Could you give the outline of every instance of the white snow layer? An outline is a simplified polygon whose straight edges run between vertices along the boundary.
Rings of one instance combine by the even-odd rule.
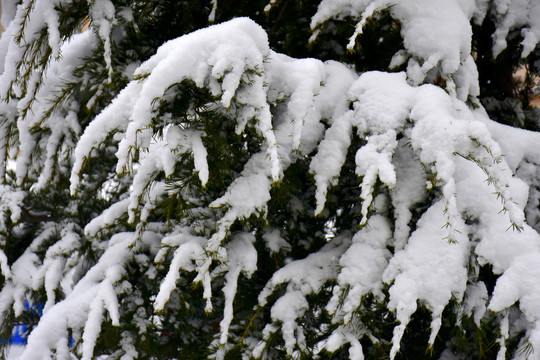
[[[469,0],[403,0],[388,7],[393,17],[400,21],[405,50],[397,54],[408,62],[407,73],[367,72],[359,76],[342,64],[311,59],[293,59],[270,50],[264,29],[243,17],[169,41],[135,71],[135,79],[88,126],[79,140],[75,104],[46,119],[51,138],[44,142],[46,156],[38,186],[44,185],[52,175],[53,158],[60,145],[60,137],[72,136],[75,146],[70,189],[75,195],[90,154],[113,132],[119,143],[116,173],[134,172],[130,196],[114,204],[85,227],[84,236],[93,236],[128,214],[130,222],[144,224],[160,197],[168,192],[164,182],[155,182],[156,174],[172,177],[180,154],[192,155],[196,172],[203,188],[211,179],[213,169],[208,167],[207,135],[178,119],[170,119],[162,137],[152,133],[151,121],[157,114],[156,101],[173,85],[188,81],[208,90],[216,100],[212,105],[235,122],[239,135],[250,125],[265,140],[260,152],[252,156],[224,194],[199,212],[216,230],[196,233],[194,224],[181,224],[164,236],[155,231],[131,233],[119,233],[101,245],[105,253],[80,281],[71,257],[80,239],[76,228],[47,223],[49,233],[67,227],[60,242],[50,249],[43,264],[33,252],[46,238],[46,231],[10,268],[0,255],[1,270],[8,280],[0,293],[0,315],[12,306],[18,314],[24,307],[25,291],[43,286],[48,296],[43,317],[32,333],[22,359],[34,359],[68,353],[67,337],[71,331],[82,339],[81,358],[90,360],[106,311],[113,324],[120,322],[117,296],[128,289],[122,280],[133,247],[163,245],[155,260],[165,260],[167,248],[173,248],[172,260],[153,307],[162,312],[183,271],[195,271],[203,287],[208,310],[212,310],[212,279],[224,275],[225,312],[221,325],[219,358],[223,356],[230,326],[234,319],[233,304],[239,275],[249,276],[256,270],[257,254],[252,233],[230,234],[230,227],[239,219],[266,212],[272,183],[281,180],[284,170],[299,157],[317,151],[309,167],[316,184],[316,215],[325,209],[326,196],[338,182],[354,133],[366,142],[355,151],[355,170],[361,190],[361,228],[354,234],[338,234],[316,253],[292,262],[275,272],[259,297],[259,306],[271,306],[272,323],[265,326],[263,341],[281,330],[288,355],[306,346],[303,332],[297,321],[310,309],[306,296],[320,291],[330,281],[336,281],[327,309],[335,322],[349,321],[367,293],[381,298],[384,284],[389,285],[389,305],[399,322],[394,331],[391,358],[398,352],[402,335],[419,302],[432,312],[430,344],[434,342],[441,323],[442,312],[450,300],[465,301],[467,313],[478,319],[485,311],[485,287],[467,287],[467,264],[472,256],[482,264],[489,263],[500,276],[487,309],[502,312],[517,302],[530,326],[527,334],[535,352],[540,354],[540,236],[524,220],[528,186],[512,175],[523,159],[540,159],[537,147],[540,135],[492,123],[482,109],[471,110],[464,101],[478,95],[477,74],[471,55],[471,21],[486,15]],[[46,79],[68,76],[83,54],[98,43],[90,31],[60,45],[53,5],[63,1],[35,1],[39,14],[24,33],[28,41],[44,26],[50,31],[49,44],[54,54],[63,54],[48,67]],[[538,43],[538,5],[526,0],[513,2],[497,0],[498,21],[509,29],[524,26],[524,56]],[[354,36],[360,35],[364,21],[389,5],[386,1],[322,0],[311,26],[315,28],[330,18],[354,17],[360,20]],[[361,324],[341,325],[323,346],[332,351],[348,343],[351,359],[363,359],[360,337],[369,335]],[[17,170],[20,180],[27,174],[35,142],[29,129],[45,111],[35,104],[35,116],[17,119],[22,147]],[[105,59],[110,69],[110,33],[115,10],[110,0],[93,1],[92,10],[99,37],[105,43]],[[13,79],[16,54],[21,49],[1,41],[0,51],[8,51],[1,81],[3,94]],[[373,204],[376,185],[386,188],[396,219],[391,220]],[[429,191],[441,195],[421,216],[412,234],[409,225],[415,205],[426,200]],[[11,212],[12,220],[20,216],[21,194],[4,191],[1,210]],[[275,229],[269,229],[264,237],[270,252],[286,251],[290,246]],[[419,85],[434,70],[449,82],[447,91],[432,85]],[[269,297],[279,284],[286,284],[285,294],[269,305]],[[495,37],[495,52],[504,45],[505,29]],[[54,289],[62,288],[67,298],[57,302]],[[57,85],[52,79],[44,85],[49,91]],[[252,353],[259,356],[264,346],[258,345]],[[221,265],[212,271],[211,266],[216,259]],[[27,0],[14,17],[20,18]],[[31,99],[22,99],[20,109]],[[501,349],[507,336],[502,332]]]
[[[405,48],[396,53],[390,68],[407,62],[407,75],[410,82],[416,85],[422,83],[430,72],[439,75],[447,81],[447,90],[464,101],[470,96],[474,97],[479,96],[478,75],[471,52],[472,35],[471,20],[480,23],[488,11],[487,0],[402,0],[398,1],[378,0],[322,0],[311,22],[311,28],[315,30],[312,40],[318,35],[321,25],[331,19],[339,20],[349,17],[359,20],[356,29],[350,40],[348,47],[352,49],[366,22],[380,11],[388,10],[393,18],[399,21]],[[506,40],[510,30],[522,28],[523,44],[522,58],[528,56],[540,41],[540,3],[535,0],[495,0],[491,14],[495,19],[497,29],[494,34],[493,55],[497,55],[506,48]]]
[[[68,354],[68,333],[70,329],[77,331],[84,329],[82,336],[82,359],[92,359],[94,346],[100,330],[104,312],[107,311],[113,325],[119,325],[119,315],[117,295],[122,291],[122,287],[114,286],[123,279],[126,269],[124,265],[133,255],[132,249],[138,239],[133,233],[120,233],[111,238],[108,248],[98,261],[74,287],[65,299],[45,310],[39,324],[29,337],[27,346],[20,360],[48,358],[52,355],[52,351]],[[141,244],[159,241],[155,233],[148,232],[142,234]]]

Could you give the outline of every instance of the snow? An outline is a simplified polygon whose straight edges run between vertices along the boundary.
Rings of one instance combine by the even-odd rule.
[[[324,139],[319,145],[318,152],[311,162],[310,169],[314,175],[317,186],[316,198],[317,202],[316,214],[321,213],[324,208],[327,193],[329,185],[337,185],[338,176],[346,158],[348,148],[350,145],[350,139],[352,132],[351,114],[348,113],[335,120],[331,127],[326,131]]]
[[[130,200],[125,198],[124,200],[117,202],[112,205],[101,214],[95,218],[85,226],[84,233],[90,236],[96,236],[100,230],[108,226],[113,225],[116,220],[120,218],[127,213]]]
[[[280,322],[282,323],[281,327],[286,349],[288,355],[292,355],[295,344],[299,343],[300,347],[302,348],[302,330],[297,323],[296,319],[302,316],[304,312],[308,310],[309,306],[304,294],[300,291],[297,290],[288,292],[278,300],[272,308],[271,315],[273,321]]]
[[[302,328],[294,321],[302,316],[310,308],[305,296],[311,293],[317,293],[327,281],[336,277],[338,266],[337,261],[350,243],[350,239],[346,237],[341,237],[324,246],[319,252],[310,255],[304,259],[294,261],[275,272],[266,286],[259,294],[259,306],[265,306],[269,297],[277,286],[281,284],[288,284],[286,292],[272,305],[271,316],[274,323],[281,323],[281,329],[287,352],[291,356],[296,343],[301,349],[304,345]],[[265,340],[279,328],[269,323],[265,328]],[[307,278],[304,274],[310,274]]]
[[[278,285],[288,283],[288,292],[299,290],[305,295],[318,292],[329,279],[335,278],[337,271],[337,262],[351,240],[344,237],[334,239],[334,241],[326,245],[318,252],[310,255],[304,259],[293,261],[275,272],[272,277],[263,290],[259,293],[259,304],[262,306],[266,304],[267,299]],[[311,275],[305,278],[305,274]]]
[[[394,18],[401,22],[401,32],[407,53],[413,57],[409,60],[408,71],[409,79],[415,84],[422,83],[427,73],[438,66],[444,75],[449,75],[456,72],[465,58],[460,57],[470,55],[470,48],[472,32],[469,22],[473,14],[474,7],[469,2],[440,0],[436,1],[408,0],[392,3],[385,0],[363,1],[357,2],[343,1],[340,5],[328,0],[321,2],[317,13],[313,18],[311,26],[314,28],[331,18],[353,17],[359,20],[356,30],[350,39],[349,49],[353,48],[356,37],[361,34],[365,22],[377,12],[388,8]],[[442,37],[445,41],[441,42]]]
[[[11,222],[16,222],[20,219],[22,211],[21,207],[22,207],[25,194],[22,190],[17,191],[13,191],[9,186],[5,185],[0,185],[0,197],[2,198],[2,202],[0,204],[0,211],[4,213],[9,213]],[[0,218],[0,231],[7,231],[7,225],[5,222],[4,218]]]
[[[262,68],[263,57],[269,52],[265,32],[252,22],[239,18],[227,24],[219,25],[193,33],[163,45],[153,57],[146,62],[135,72],[135,76],[149,75],[144,81],[138,97],[131,110],[131,121],[126,130],[126,137],[120,142],[118,153],[119,163],[117,167],[118,173],[128,165],[130,148],[134,146],[147,146],[150,138],[147,127],[152,113],[153,100],[161,96],[171,85],[190,78],[200,87],[204,86],[205,80],[210,82],[212,94],[221,97],[221,102],[226,109],[231,105],[231,100],[240,84],[243,73],[248,69]],[[252,105],[262,116],[256,126],[269,143],[268,153],[273,163],[277,163],[274,134],[269,130],[271,127],[268,106],[257,92],[262,90],[262,79],[255,76],[255,83],[251,86],[254,96],[251,97]],[[276,177],[278,169],[275,165],[271,176]],[[194,74],[191,69],[196,69]]]
[[[272,57],[279,61],[272,61],[273,66],[269,68],[270,80],[274,83],[281,83],[283,92],[290,93],[287,105],[287,116],[293,125],[292,134],[292,150],[298,150],[300,146],[304,124],[307,115],[311,108],[315,106],[315,99],[321,88],[321,82],[326,79],[326,70],[324,65],[321,61],[314,59],[288,59],[282,55],[274,54]]]
[[[17,104],[12,103],[11,107],[16,104],[19,116],[12,120],[19,133],[19,152],[16,168],[18,183],[21,184],[28,175],[38,174],[38,180],[34,185],[35,189],[43,188],[54,176],[58,163],[67,157],[68,147],[73,147],[81,130],[77,117],[79,106],[76,101],[68,101],[61,105],[49,116],[44,115],[49,113],[54,95],[65,83],[76,79],[73,75],[73,70],[82,62],[84,57],[90,55],[95,45],[95,40],[91,31],[74,36],[60,47],[62,57],[51,61],[44,74],[35,80],[43,79],[43,83],[36,92],[30,91]],[[37,150],[41,151],[45,154],[44,158],[37,161],[33,155]],[[36,127],[40,129],[45,135],[40,138],[34,135]],[[19,115],[30,105],[30,110],[25,117]],[[10,76],[7,68],[2,77]]]
[[[204,134],[199,131],[193,130],[182,130],[177,126],[173,125],[167,129],[167,134],[166,136],[168,144],[172,149],[177,149],[179,153],[189,151],[193,153],[195,170],[198,172],[202,185],[205,186],[208,181],[209,172],[206,157],[207,159],[207,152],[201,138]],[[173,161],[167,168],[166,174],[169,175],[173,172],[175,161]]]
[[[354,334],[343,327],[340,326],[334,331],[325,344],[325,348],[332,353],[334,352],[347,343],[350,343],[349,354],[349,358],[352,360],[363,360],[364,356],[362,346],[358,339]]]
[[[359,21],[348,45],[349,50],[354,48],[355,39],[361,35],[365,23],[379,12],[386,9],[401,24],[401,35],[404,41],[404,49],[398,51],[395,55],[390,68],[398,66],[408,60],[407,75],[409,82],[416,85],[422,84],[430,73],[438,74],[447,81],[447,90],[465,102],[469,96],[475,97],[479,95],[478,77],[471,51],[472,36],[471,21],[481,22],[488,11],[487,1],[439,0],[434,1],[416,0],[404,0],[397,2],[382,0],[364,0],[360,1],[342,0],[323,0],[319,5],[317,12],[312,18],[311,27],[315,31],[311,41],[315,40],[323,24],[331,19],[352,18]],[[510,30],[522,28],[523,44],[522,58],[528,56],[540,40],[540,23],[539,19],[540,5],[534,0],[499,0],[494,2],[493,11],[497,28],[494,34],[493,54],[497,56],[507,46],[506,39]]]
[[[113,103],[106,107],[87,127],[79,140],[75,149],[75,161],[72,169],[70,181],[71,185],[70,190],[72,194],[76,194],[76,189],[80,181],[80,173],[86,160],[90,155],[91,151],[98,146],[103,139],[112,131],[124,131],[127,125],[130,112],[138,98],[137,97],[141,90],[141,84],[137,82],[132,82],[122,90]]]
[[[17,360],[21,357],[20,356],[24,350],[24,348],[23,346],[13,345],[9,347],[9,348],[6,359],[9,360]]]
[[[467,282],[467,274],[466,265],[469,246],[464,223],[459,224],[463,231],[457,234],[456,243],[451,243],[445,239],[445,229],[446,217],[444,213],[444,201],[439,201],[428,209],[418,222],[418,229],[412,233],[407,245],[404,249],[396,253],[385,270],[383,276],[384,282],[391,283],[389,308],[396,312],[396,317],[400,324],[394,330],[393,345],[390,355],[393,359],[399,349],[402,336],[411,316],[417,310],[417,301],[423,302],[432,313],[433,318],[429,342],[432,346],[441,324],[442,311],[453,296],[461,301]]]
[[[112,284],[118,283],[124,275],[126,270],[124,265],[132,256],[131,248],[137,238],[131,233],[119,233],[111,238],[109,246],[99,260],[74,287],[71,293],[67,294],[66,298],[52,306],[44,313],[39,326],[30,334],[27,346],[20,360],[40,358],[46,356],[50,356],[53,349],[67,352],[67,342],[61,342],[68,338],[68,329],[83,329],[82,340],[83,358],[89,359],[93,357],[93,350],[97,336],[100,330],[105,309],[113,324],[119,324],[117,295],[121,289],[113,288]],[[156,242],[156,234],[150,232],[142,234],[143,240],[139,246],[147,242]]]
[[[466,295],[463,305],[463,313],[467,316],[472,316],[476,325],[480,327],[481,321],[487,309],[488,292],[484,282],[481,281],[475,284],[471,284],[467,286]]]
[[[9,0],[2,0],[2,12],[0,20],[1,23],[4,28],[4,32],[0,36],[0,74],[4,72],[5,68],[6,57],[8,53],[8,49],[11,47],[13,51],[13,46],[11,42],[11,36],[15,33],[16,29],[16,24],[12,21],[14,18],[17,11],[17,4]]]
[[[413,152],[403,139],[398,144],[398,148],[402,150],[395,153],[393,159],[396,171],[396,184],[390,193],[395,215],[395,225],[393,237],[394,237],[393,244],[395,249],[400,250],[404,247],[408,239],[410,232],[409,224],[412,218],[412,213],[410,209],[413,209],[415,204],[421,203],[427,196],[426,188],[427,184],[426,174],[420,163],[415,161]]]
[[[167,275],[160,287],[160,290],[156,297],[154,304],[154,308],[158,311],[163,310],[166,302],[169,298],[171,293],[176,286],[176,282],[180,276],[179,269],[194,270],[193,260],[201,258],[204,253],[203,246],[205,239],[187,234],[182,234],[180,242],[176,245],[177,247]],[[166,237],[163,241],[167,241]]]
[[[328,20],[352,17],[358,22],[350,44],[351,49],[367,21],[385,8],[400,23],[404,48],[395,53],[391,66],[408,63],[406,72],[367,71],[359,75],[342,63],[312,59],[294,59],[271,50],[264,29],[245,17],[203,29],[165,43],[155,55],[135,68],[133,80],[82,130],[76,115],[80,105],[70,100],[49,115],[45,100],[66,80],[76,80],[72,72],[102,41],[109,82],[115,70],[112,64],[112,27],[117,23],[116,12],[129,21],[130,13],[107,0],[92,1],[90,13],[96,32],[86,32],[61,41],[56,7],[66,2],[37,0],[23,38],[28,42],[35,40],[36,32],[46,28],[53,57],[43,73],[35,72],[25,94],[16,88],[19,99],[0,104],[8,122],[18,133],[17,155],[3,151],[2,159],[16,159],[17,185],[0,184],[0,212],[11,218],[0,217],[0,233],[21,219],[26,191],[37,191],[52,183],[61,159],[70,165],[71,195],[84,188],[86,165],[107,138],[115,142],[117,161],[107,179],[126,182],[130,190],[84,226],[67,220],[45,221],[25,253],[10,266],[6,255],[0,251],[0,268],[6,280],[0,294],[0,315],[23,313],[28,293],[43,289],[46,297],[41,320],[30,336],[20,359],[69,356],[69,335],[80,341],[79,356],[91,360],[105,318],[118,327],[123,320],[119,297],[130,293],[132,285],[125,281],[128,261],[144,264],[150,279],[156,279],[158,265],[166,272],[151,300],[155,311],[161,315],[171,303],[178,281],[189,271],[202,286],[206,312],[214,311],[213,297],[222,296],[223,313],[215,339],[217,360],[225,358],[236,322],[234,307],[240,275],[248,279],[256,272],[260,256],[289,254],[302,239],[290,239],[286,229],[268,223],[272,187],[284,179],[287,169],[298,160],[307,161],[314,183],[313,206],[297,207],[302,216],[324,218],[327,197],[338,185],[349,151],[354,153],[354,173],[359,189],[357,226],[327,234],[318,250],[287,262],[274,272],[258,295],[257,309],[269,309],[270,321],[264,325],[261,340],[249,345],[248,354],[259,358],[272,335],[280,333],[288,356],[308,347],[302,319],[310,309],[309,296],[326,290],[330,298],[324,307],[335,329],[316,346],[331,352],[348,345],[350,359],[364,359],[361,338],[379,341],[356,316],[368,294],[385,303],[398,322],[393,331],[390,358],[395,358],[411,317],[421,305],[431,313],[431,332],[426,346],[433,346],[443,323],[443,312],[452,300],[461,305],[460,314],[473,318],[478,326],[489,311],[496,313],[499,326],[499,359],[503,359],[515,321],[510,312],[518,310],[533,350],[540,353],[540,235],[532,223],[531,186],[538,182],[539,134],[492,123],[482,106],[472,107],[479,93],[478,74],[471,52],[472,22],[493,15],[498,26],[493,50],[495,54],[505,48],[508,31],[522,28],[524,57],[530,54],[540,39],[540,6],[530,0],[497,0],[491,14],[484,3],[459,0],[404,0],[391,5],[386,1],[322,0],[310,26],[320,32]],[[196,126],[198,113],[191,108],[180,119],[165,113],[163,130],[155,133],[152,120],[159,114],[159,99],[172,97],[178,83],[207,90],[213,99],[207,106],[234,125],[237,134],[246,137],[255,132],[261,141],[259,151],[251,154],[229,183],[214,191],[210,134]],[[4,95],[17,73],[14,68],[22,48],[5,36],[0,41],[3,73],[0,79]],[[194,204],[187,216],[152,224],[163,197],[184,196]],[[473,280],[468,272],[470,266],[490,265],[498,278],[491,295],[485,283]],[[194,161],[181,173],[196,176],[197,191],[173,189],[185,185],[178,173],[185,155]],[[27,0],[16,9],[10,7],[3,18],[16,19],[6,29],[11,36],[31,1]],[[100,256],[85,270],[79,251],[85,239]],[[125,358],[138,358],[137,349],[128,333],[121,339]],[[427,83],[437,75],[446,80],[446,89]],[[38,179],[29,190],[20,188],[32,174]],[[138,328],[146,328],[144,311],[137,320]],[[209,20],[213,22],[218,2],[213,0]],[[36,126],[48,134],[38,138],[32,130]],[[59,236],[55,244],[42,249],[53,236]],[[261,221],[259,226],[245,220],[254,217]],[[353,136],[362,140],[352,150]]]
[[[279,229],[273,228],[274,229],[269,229],[264,232],[263,237],[266,246],[271,253],[278,253],[281,251],[287,252],[291,250],[291,245],[284,239],[281,236]]]
[[[109,84],[112,80],[113,68],[112,70],[111,49],[111,35],[112,27],[115,22],[115,8],[113,3],[109,0],[95,0],[90,7],[90,14],[92,25],[93,26],[97,27],[99,36],[104,45],[104,57],[109,76],[108,80]]]
[[[495,56],[507,47],[506,39],[510,30],[523,27],[522,34],[524,38],[522,42],[523,46],[522,57],[528,56],[540,39],[540,23],[538,20],[538,15],[540,11],[540,5],[536,2],[532,0],[520,0],[516,1],[498,0],[495,3],[495,13],[497,20],[497,28],[494,34],[494,42],[493,51]]]
[[[333,323],[339,323],[342,319],[346,323],[350,322],[354,312],[360,305],[363,296],[372,293],[376,296],[382,298],[382,277],[384,269],[388,266],[388,261],[391,254],[386,248],[386,243],[391,237],[391,232],[388,221],[381,216],[374,216],[370,221],[370,226],[364,228],[354,235],[351,245],[339,259],[339,265],[341,269],[337,278],[339,284],[333,287],[333,295],[327,306],[327,310],[333,317]]]
[[[229,327],[234,317],[233,310],[233,303],[237,290],[238,276],[242,273],[249,278],[257,270],[257,252],[253,245],[255,238],[252,234],[246,233],[239,233],[227,246],[227,272],[225,276],[225,284],[222,290],[225,297],[224,313],[222,321],[220,323],[220,345],[227,345]],[[225,352],[219,352],[216,359],[222,360],[225,356]]]

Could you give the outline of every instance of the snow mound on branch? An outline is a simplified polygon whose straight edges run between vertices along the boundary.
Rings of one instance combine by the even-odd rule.
[[[525,59],[535,48],[540,41],[540,3],[534,0],[520,0],[516,1],[502,0],[496,0],[494,3],[494,13],[496,20],[497,26],[493,36],[493,53],[495,57],[502,52],[507,46],[507,38],[510,31],[516,29],[522,29],[521,34],[523,38],[522,42],[523,48],[521,55]]]
[[[152,135],[150,124],[155,115],[155,99],[162,97],[171,86],[190,79],[200,88],[208,87],[212,95],[219,98],[223,108],[230,108],[233,97],[241,95],[239,101],[250,101],[244,104],[244,116],[237,119],[240,133],[248,120],[257,117],[255,127],[267,141],[267,153],[271,162],[271,176],[275,180],[279,177],[280,171],[275,136],[271,129],[271,116],[264,89],[264,77],[256,75],[251,79],[246,78],[246,71],[262,72],[264,58],[270,53],[265,32],[257,25],[247,19],[240,18],[227,23],[204,29],[169,42],[160,47],[157,53],[136,70],[135,76],[141,79],[130,83],[122,92],[86,129],[75,150],[75,163],[72,169],[71,184],[71,192],[75,192],[80,179],[79,175],[85,162],[90,156],[92,150],[112,131],[120,131],[124,135],[119,145],[117,171],[121,173],[131,168],[135,149],[146,149],[150,146]],[[203,158],[205,150],[203,144],[193,136],[189,129],[172,128],[168,137],[168,147],[172,150],[180,143],[182,137],[190,137],[190,147],[195,157],[195,163],[203,184],[208,180]],[[250,83],[249,87],[241,84]]]
[[[265,32],[256,24],[246,19],[238,18],[224,25],[217,25],[213,28],[204,29],[169,42],[162,46],[155,55],[136,70],[135,76],[146,76],[136,102],[132,109],[125,137],[119,145],[117,171],[120,172],[130,164],[130,150],[135,146],[144,147],[148,145],[151,135],[148,123],[153,116],[153,100],[162,96],[171,85],[187,80],[193,80],[198,87],[208,86],[213,96],[219,96],[223,107],[230,108],[232,99],[241,85],[241,81],[247,81],[242,77],[248,69],[255,71],[262,68],[264,58],[269,52],[268,43]],[[263,88],[263,77],[256,76],[248,94],[243,94],[253,109],[251,116],[257,116],[259,120],[255,126],[267,140],[269,156],[273,161],[272,177],[276,180],[279,174],[275,137],[271,129],[270,113]]]
[[[416,0],[407,0],[392,2],[386,0],[354,1],[346,0],[337,2],[328,0],[323,0],[320,4],[317,12],[313,17],[311,23],[312,29],[317,29],[324,23],[331,19],[341,19],[349,17],[359,20],[355,32],[350,38],[349,49],[353,49],[357,35],[361,35],[366,22],[380,11],[388,10],[393,18],[399,21],[405,49],[395,54],[391,67],[399,66],[408,60],[407,73],[410,82],[417,85],[422,83],[428,74],[433,70],[449,82],[448,88],[455,93],[456,87],[466,90],[459,93],[461,99],[466,100],[468,95],[475,96],[479,94],[478,84],[467,83],[471,78],[460,74],[465,73],[477,74],[471,55],[471,44],[472,32],[470,21],[475,13],[476,7],[469,2],[454,0],[438,0],[434,1]],[[454,74],[458,84],[451,79]],[[315,31],[312,41],[319,32]]]
[[[478,74],[471,52],[472,34],[471,21],[481,24],[486,16],[494,16],[496,29],[493,35],[493,55],[497,57],[507,46],[507,38],[511,30],[521,29],[523,49],[521,55],[524,59],[533,51],[540,40],[540,4],[534,0],[495,0],[488,15],[488,1],[434,0],[436,1],[414,0],[389,1],[385,0],[363,0],[359,1],[345,0],[323,0],[319,5],[317,12],[312,18],[311,28],[315,30],[312,41],[317,37],[321,26],[330,19],[342,20],[350,17],[359,21],[348,45],[349,50],[354,48],[356,38],[361,35],[366,22],[380,11],[388,10],[393,18],[399,21],[405,49],[397,52],[392,60],[390,67],[396,67],[408,61],[407,74],[412,84],[421,84],[432,70],[447,81],[447,90],[456,93],[461,100],[466,100],[468,96],[479,96]]]
[[[326,309],[334,316],[333,322],[338,323],[342,318],[346,324],[351,320],[354,311],[360,306],[362,297],[371,293],[382,299],[382,276],[384,270],[388,265],[391,253],[385,247],[392,235],[388,220],[380,215],[374,215],[370,220],[370,225],[357,232],[352,239],[352,243],[339,259],[341,270],[337,278],[338,284],[333,289],[333,296]],[[345,295],[345,300],[341,299]]]
[[[456,243],[451,243],[445,240],[445,230],[444,201],[440,201],[431,206],[418,222],[418,230],[412,233],[407,245],[403,250],[395,254],[385,271],[383,278],[386,283],[391,283],[389,308],[396,312],[396,317],[400,324],[394,329],[393,346],[389,357],[393,358],[399,350],[401,340],[411,315],[417,310],[417,300],[422,301],[432,313],[431,334],[428,342],[431,347],[442,323],[442,312],[450,300],[454,297],[461,300],[465,291],[468,277],[466,268],[469,246],[464,223],[459,224],[463,230],[455,239]]]
[[[281,323],[281,330],[285,343],[287,354],[292,355],[296,345],[305,348],[305,338],[302,328],[297,322],[310,308],[306,296],[320,291],[327,281],[336,278],[338,271],[338,265],[337,261],[350,244],[350,238],[344,236],[337,238],[331,243],[327,244],[319,251],[310,255],[304,259],[294,261],[275,272],[270,280],[259,295],[259,305],[264,306],[276,287],[281,284],[287,284],[287,291],[272,305],[271,312],[272,320],[276,323]],[[254,356],[259,357],[265,342],[272,334],[279,330],[279,327],[273,324],[268,324],[263,331],[263,341],[254,349]]]

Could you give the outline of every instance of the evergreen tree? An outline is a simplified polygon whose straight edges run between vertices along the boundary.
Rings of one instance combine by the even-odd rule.
[[[2,24],[7,28],[0,41],[0,272],[0,331],[6,341],[17,324],[29,324],[28,343],[21,359],[201,359],[205,358],[320,359],[540,359],[540,188],[539,111],[530,104],[540,66],[540,2],[533,0],[402,0],[394,2],[371,0],[190,1],[186,0],[2,0]],[[525,69],[525,83],[514,81],[516,69]]]

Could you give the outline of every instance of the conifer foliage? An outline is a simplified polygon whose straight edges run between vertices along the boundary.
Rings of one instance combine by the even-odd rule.
[[[2,337],[7,340],[16,324],[29,324],[28,343],[21,359],[290,359],[540,359],[540,134],[540,112],[530,104],[540,66],[540,2],[533,0],[331,0],[213,1],[165,0],[2,0],[2,24],[7,28],[0,41],[0,320]],[[519,84],[511,77],[519,67],[525,71],[525,81]]]

